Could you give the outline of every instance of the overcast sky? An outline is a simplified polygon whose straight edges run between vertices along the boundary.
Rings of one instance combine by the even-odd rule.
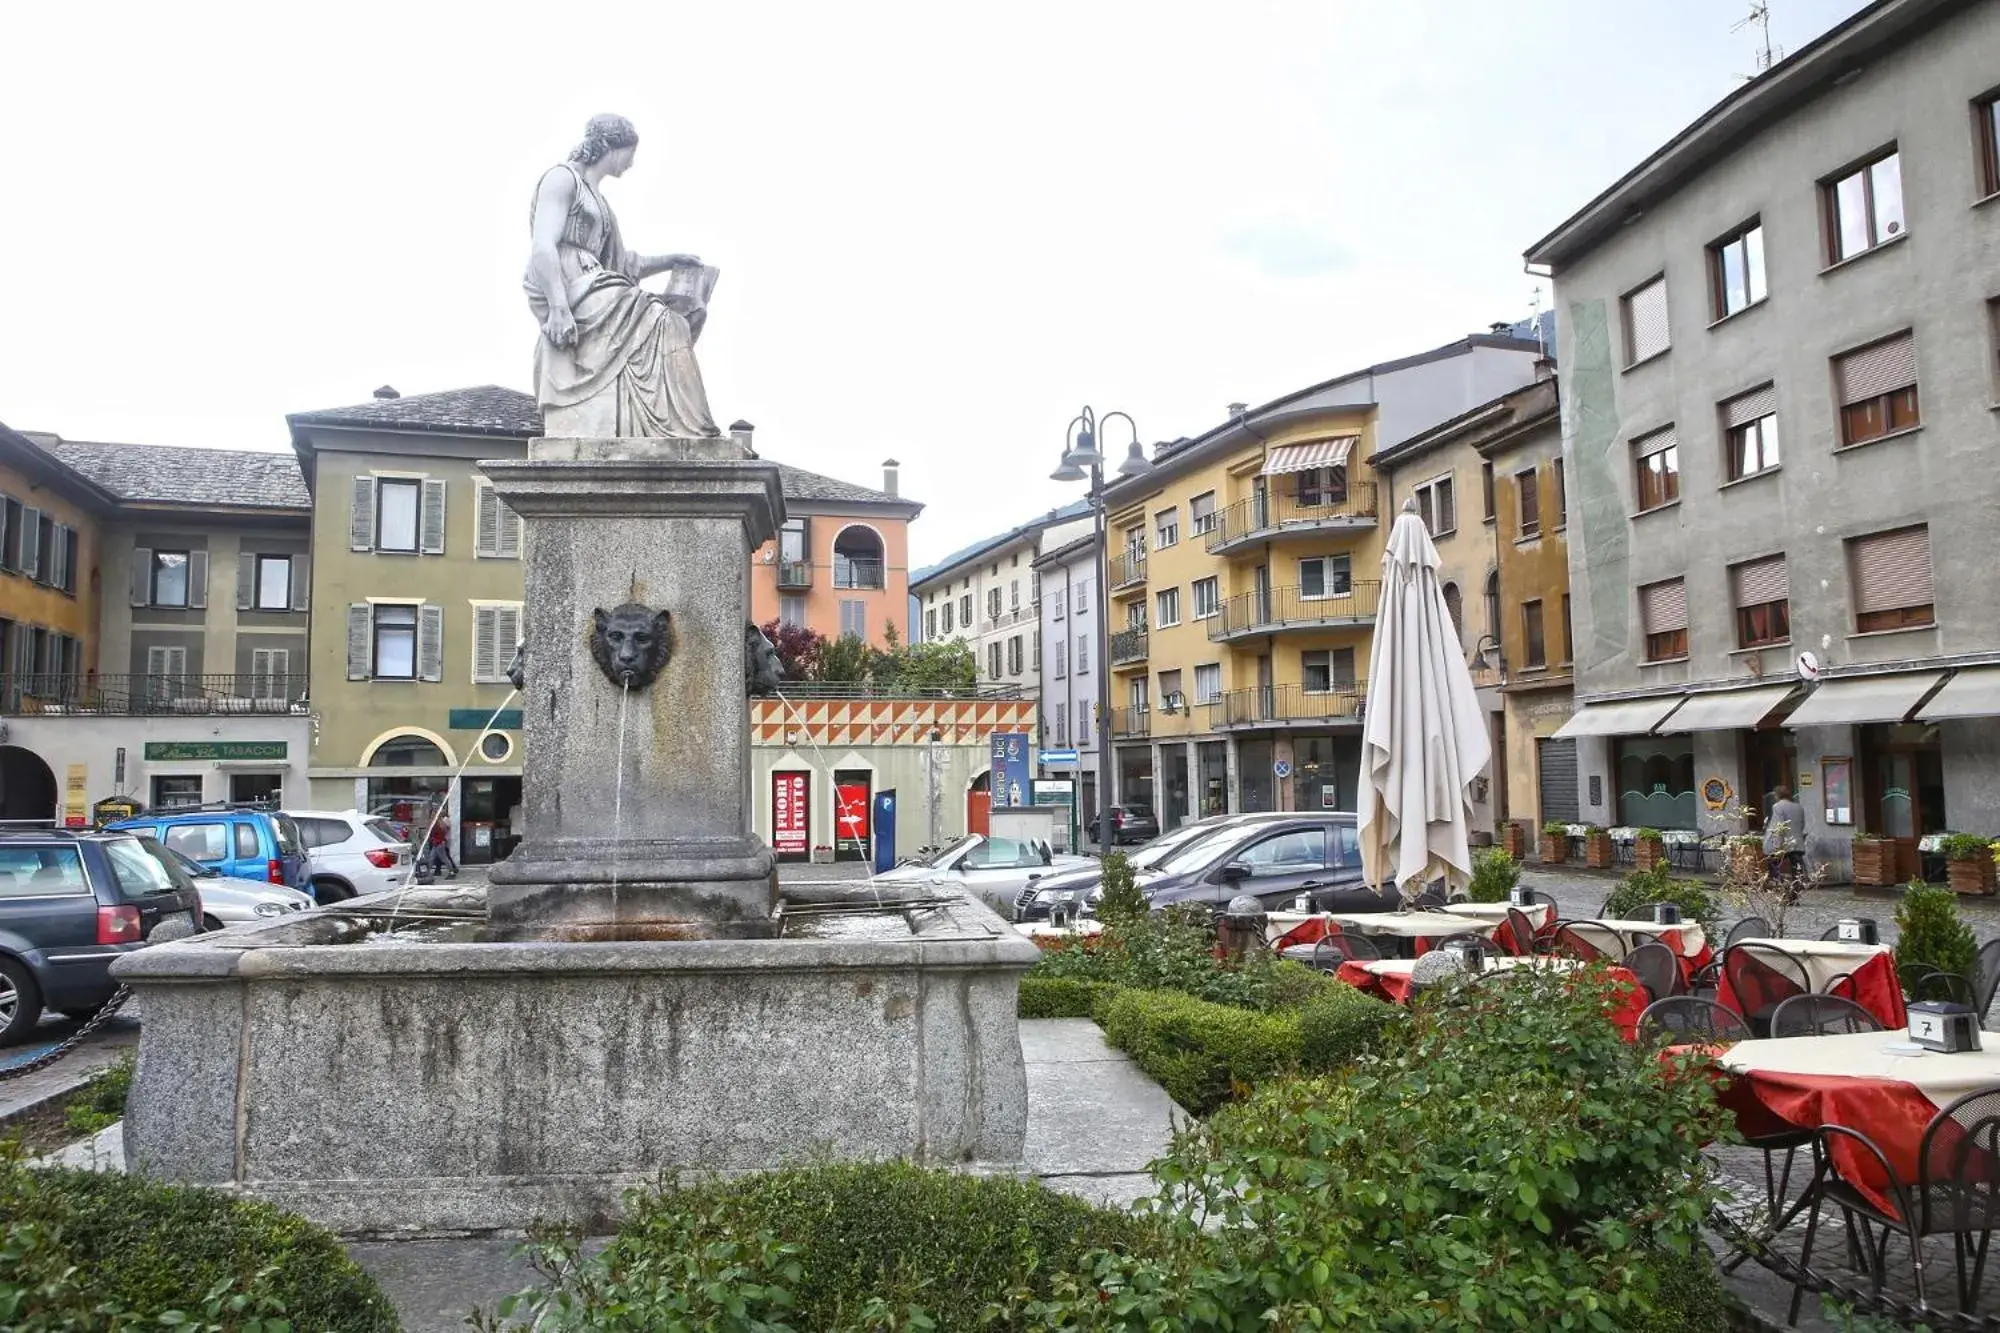
[[[527,388],[535,330],[520,289],[532,188],[598,110],[631,116],[643,136],[635,168],[606,190],[635,249],[695,252],[723,271],[699,353],[717,420],[751,419],[764,455],[873,486],[891,454],[926,513],[912,531],[917,564],[1076,494],[1046,478],[1078,406],[1128,410],[1149,442],[1202,432],[1225,410],[1530,313],[1522,251],[1753,69],[1754,36],[1732,30],[1749,0],[1321,0],[1309,3],[1066,0],[995,5],[657,0],[516,4],[148,4],[0,4],[1,98],[0,421],[81,438],[282,449],[285,413],[360,402],[383,382],[410,394],[488,382]],[[1772,0],[1774,37],[1792,49],[1860,7],[1860,0]]]

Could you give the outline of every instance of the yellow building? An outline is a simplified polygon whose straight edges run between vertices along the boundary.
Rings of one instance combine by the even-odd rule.
[[[1207,814],[1261,810],[1352,809],[1356,806],[1361,721],[1385,525],[1391,516],[1366,459],[1531,379],[1541,346],[1531,339],[1489,333],[1342,376],[1251,409],[1233,407],[1228,421],[1200,436],[1159,447],[1153,471],[1111,487],[1108,498],[1110,665],[1119,800],[1151,802],[1165,828]]]

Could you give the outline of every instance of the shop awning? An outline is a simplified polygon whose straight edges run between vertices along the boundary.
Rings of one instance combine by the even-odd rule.
[[[1649,734],[1679,706],[1685,696],[1677,694],[1583,706],[1554,734],[1555,738],[1637,735]]]
[[[1673,717],[1673,729],[1677,731],[1706,731],[1754,728],[1792,692],[1793,686],[1781,684],[1744,689],[1725,690],[1691,694]]]
[[[1942,673],[1899,673],[1830,680],[1820,683],[1788,720],[1787,725],[1794,728],[1812,726],[1892,722],[1900,722],[1942,678]]]
[[[1952,718],[2000,716],[2000,667],[1960,669],[1922,709],[1918,720],[1928,722]]]
[[[1269,476],[1345,465],[1359,436],[1343,436],[1304,444],[1278,446],[1270,449],[1261,474]]]

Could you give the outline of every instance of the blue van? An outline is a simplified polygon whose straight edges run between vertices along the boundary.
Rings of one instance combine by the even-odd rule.
[[[166,847],[226,876],[285,885],[311,894],[307,855],[296,824],[285,814],[249,807],[231,806],[159,811],[112,823],[106,828],[153,836]]]

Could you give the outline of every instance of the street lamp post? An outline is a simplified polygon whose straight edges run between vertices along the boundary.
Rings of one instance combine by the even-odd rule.
[[[1098,638],[1097,669],[1096,739],[1100,774],[1098,786],[1097,839],[1100,857],[1112,847],[1112,810],[1110,680],[1109,558],[1106,527],[1104,456],[1098,445],[1100,425],[1108,426],[1113,419],[1125,419],[1131,435],[1127,455],[1116,470],[1119,477],[1135,477],[1153,469],[1137,436],[1136,423],[1122,411],[1109,412],[1100,420],[1089,406],[1085,406],[1066,428],[1064,454],[1051,479],[1068,482],[1089,479],[1088,498],[1093,512],[1097,555],[1095,566],[1100,575],[1097,596],[1097,615],[1103,629]]]

